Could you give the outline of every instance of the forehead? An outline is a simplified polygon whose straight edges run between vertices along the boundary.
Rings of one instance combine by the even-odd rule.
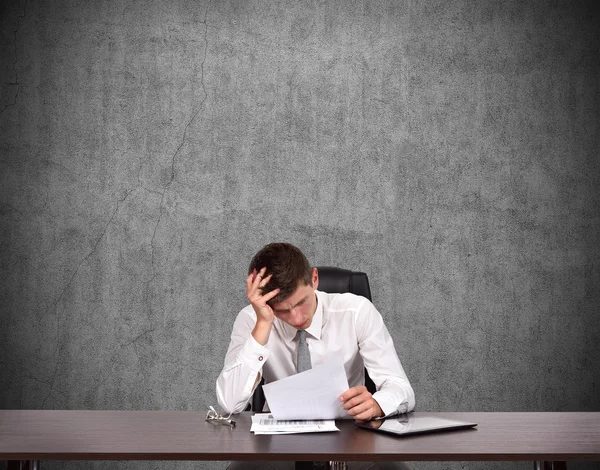
[[[277,310],[285,310],[289,309],[293,307],[301,301],[309,294],[313,292],[313,288],[309,285],[301,284],[294,292],[294,293],[283,301],[279,303],[273,305],[273,308]]]

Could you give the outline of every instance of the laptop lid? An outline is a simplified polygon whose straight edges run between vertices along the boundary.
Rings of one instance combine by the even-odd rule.
[[[466,422],[446,418],[439,416],[415,416],[410,413],[396,417],[392,417],[384,420],[360,421],[355,422],[356,426],[369,430],[391,434],[398,436],[412,435],[426,433],[471,428],[477,426],[477,423]]]

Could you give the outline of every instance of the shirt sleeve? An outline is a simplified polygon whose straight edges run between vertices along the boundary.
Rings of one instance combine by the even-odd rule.
[[[381,315],[368,299],[364,299],[363,303],[358,310],[355,318],[359,350],[365,366],[378,391],[372,396],[378,403],[386,417],[401,413],[405,413],[414,409],[415,403],[415,395],[397,354],[391,337],[383,321]]]
[[[256,323],[256,316],[249,308],[245,308],[238,314],[232,330],[231,339],[225,359],[224,366],[216,382],[216,393],[219,406],[228,413],[238,413],[243,411],[251,397],[257,383],[257,377],[262,376],[262,367],[271,353],[266,347],[259,344],[253,337],[251,333]]]

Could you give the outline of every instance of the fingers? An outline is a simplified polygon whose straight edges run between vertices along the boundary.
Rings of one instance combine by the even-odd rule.
[[[369,401],[369,405],[370,405],[368,409],[353,416],[357,419],[362,420],[370,420],[376,418],[384,417],[385,414],[379,404],[375,399],[371,397]]]
[[[252,286],[254,279],[254,277],[257,275],[254,273],[250,273],[252,274],[249,274],[246,280],[246,284],[247,292],[249,292]]]
[[[376,417],[374,404],[366,402],[362,404],[361,409],[357,409],[360,407],[356,407],[347,412],[357,420],[367,421],[372,419]],[[373,398],[370,400],[374,402]]]
[[[258,286],[264,276],[266,272],[266,267],[263,267],[255,274],[253,283],[254,283],[255,286]]]
[[[255,268],[252,274],[251,273],[252,279],[251,283],[254,288],[263,287],[268,284],[272,276],[272,274],[265,276],[266,272],[266,267],[262,267],[260,271],[257,272]]]
[[[281,289],[277,288],[273,290],[262,296],[262,300],[266,303],[273,298],[278,294],[279,294],[280,290]]]
[[[377,416],[376,408],[377,410],[378,405],[369,393],[369,397],[365,400],[348,409],[348,414],[356,419],[363,420],[369,420]]]
[[[343,408],[348,411],[348,414],[356,419],[363,420],[369,420],[376,416],[378,405],[372,397],[371,393],[367,390],[365,386],[358,386],[350,389],[343,393],[339,398],[342,403]]]
[[[266,267],[262,267],[258,272],[255,268],[252,273],[249,275],[250,283],[254,288],[258,287],[264,276],[266,271]]]
[[[259,286],[266,270],[266,268],[262,268],[259,272],[255,268],[252,273],[249,274],[246,280],[246,284],[248,293],[252,290],[256,290]]]
[[[265,276],[266,271],[266,267],[262,267],[258,272],[255,268],[252,273],[246,278],[247,293],[248,297],[251,301],[255,301],[259,300],[265,303],[275,297],[280,291],[280,289],[275,289],[263,295],[262,289],[271,281],[272,274]]]
[[[267,285],[270,280],[272,276],[272,274],[270,274],[267,276],[259,282],[259,287],[261,288]]]
[[[339,397],[340,401],[345,404],[347,401],[351,400],[355,397],[360,395],[366,392],[368,393],[368,392],[365,386],[357,386],[349,389],[345,392]],[[345,407],[345,409],[349,409],[347,408]],[[357,401],[355,404],[358,403]]]

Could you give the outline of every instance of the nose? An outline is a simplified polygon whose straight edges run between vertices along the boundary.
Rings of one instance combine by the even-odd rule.
[[[294,308],[290,310],[290,316],[293,325],[299,326],[305,323],[301,313],[297,308]]]

